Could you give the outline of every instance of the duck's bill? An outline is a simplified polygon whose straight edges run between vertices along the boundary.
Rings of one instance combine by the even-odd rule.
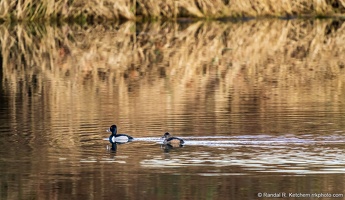
[[[107,129],[106,132],[111,132],[110,129]]]

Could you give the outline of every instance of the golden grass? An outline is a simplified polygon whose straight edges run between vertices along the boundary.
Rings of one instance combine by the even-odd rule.
[[[8,0],[4,0],[0,2],[0,18],[5,19],[12,18],[16,20],[32,21],[35,20],[47,20],[51,19],[56,20],[61,20],[65,19],[70,18],[74,19],[80,17],[87,18],[89,17],[107,19],[118,19],[123,18],[130,19],[134,19],[135,15],[135,2],[132,0],[105,0],[101,1],[93,0],[88,1],[78,0],[71,1],[65,0],[49,1],[51,0],[20,0],[16,1]]]
[[[100,1],[94,0],[87,1],[79,0],[70,1],[66,0],[58,0],[54,1],[44,0],[20,0],[16,1],[8,0],[2,0],[0,3],[0,18],[6,20],[14,19],[15,20],[64,20],[69,19],[86,21],[92,19],[107,20],[123,18],[133,20],[143,17],[146,18],[168,18],[170,19],[180,17],[214,18],[246,16],[247,17],[272,16],[336,16],[343,15],[345,11],[345,0],[301,0],[295,1],[283,0],[279,1],[271,0],[244,0],[238,1],[218,0],[174,0],[170,1],[162,0],[104,0]]]

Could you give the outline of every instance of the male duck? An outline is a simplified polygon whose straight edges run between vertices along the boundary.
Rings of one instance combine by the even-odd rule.
[[[133,137],[130,136],[125,134],[117,134],[117,127],[116,125],[112,125],[108,131],[109,132],[111,132],[111,135],[109,137],[109,142],[112,143],[125,143],[133,140]]]
[[[162,138],[166,138],[165,139],[163,143],[164,145],[168,145],[174,147],[180,147],[184,144],[184,140],[176,137],[171,136],[169,132],[166,132],[162,137]]]

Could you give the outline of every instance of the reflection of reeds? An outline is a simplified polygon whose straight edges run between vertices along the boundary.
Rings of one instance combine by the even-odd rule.
[[[129,116],[133,109],[161,119],[169,109],[181,114],[186,112],[185,104],[214,104],[217,111],[229,106],[228,96],[233,94],[233,101],[241,102],[241,94],[257,92],[257,98],[268,101],[283,101],[293,103],[297,101],[310,101],[310,95],[316,95],[304,92],[307,87],[311,91],[323,88],[324,92],[317,93],[317,101],[324,102],[331,98],[336,101],[340,100],[338,93],[342,94],[344,62],[341,56],[345,50],[344,26],[341,21],[323,20],[305,21],[301,20],[287,21],[267,21],[263,20],[243,23],[224,24],[219,22],[208,23],[198,22],[186,26],[173,23],[162,23],[144,24],[135,30],[135,24],[130,22],[112,27],[98,26],[84,30],[77,27],[66,26],[61,28],[32,26],[17,26],[12,29],[0,26],[3,63],[3,84],[13,93],[30,94],[24,98],[32,98],[33,94],[44,93],[43,99],[47,104],[54,105],[55,113],[67,113],[74,109],[80,109],[96,105],[100,99],[90,99],[82,95],[92,96],[102,90],[107,97],[102,99],[105,105],[109,105],[116,101],[121,107],[124,116]],[[155,101],[160,102],[161,109],[140,106],[144,102],[150,102],[154,97],[146,94],[161,93],[166,97],[159,96]],[[59,102],[72,102],[76,95],[73,91],[85,91],[85,93],[78,93],[81,103],[74,107],[69,104],[59,104]],[[145,127],[143,120],[134,116],[132,120],[141,127]],[[83,105],[83,99],[89,99]],[[187,95],[188,99],[180,98]]]
[[[312,101],[325,102],[332,100],[334,102],[341,101],[344,84],[344,62],[341,56],[344,52],[344,25],[339,21],[295,21],[252,21],[244,23],[224,24],[219,22],[207,23],[197,22],[186,26],[173,23],[157,23],[141,25],[135,33],[135,24],[130,22],[112,27],[100,26],[86,29],[65,26],[61,28],[33,26],[0,27],[0,37],[3,61],[3,84],[10,96],[20,94],[24,102],[44,103],[47,117],[51,122],[53,127],[62,128],[55,124],[58,119],[65,118],[71,126],[86,121],[91,121],[95,118],[108,124],[109,117],[103,114],[116,108],[121,115],[114,121],[126,120],[129,124],[135,124],[146,131],[155,129],[155,124],[160,123],[160,127],[175,126],[170,122],[175,120],[189,125],[191,119],[182,119],[191,108],[196,112],[222,115],[222,110],[236,110],[246,94],[255,94],[255,105],[262,110],[268,103],[283,102],[288,105],[293,105],[297,102],[308,102]],[[71,136],[67,134],[57,139],[60,146],[70,147],[75,142],[72,129]],[[13,107],[13,112],[29,113],[32,108],[26,107],[19,108]],[[89,110],[91,114],[85,114],[82,110]],[[204,130],[213,127],[205,124]],[[14,97],[11,105],[16,106]],[[162,94],[155,97],[149,94]],[[107,125],[100,124],[99,129]],[[172,119],[164,118],[171,115]],[[141,106],[150,104],[155,106]]]
[[[42,1],[36,0],[21,0],[17,1],[7,0],[2,0],[0,3],[0,18],[5,19],[30,20],[49,19],[58,20],[66,18],[84,21],[89,20],[118,19],[122,18],[129,19],[134,19],[138,16],[142,16],[146,18],[154,18],[158,17],[171,18],[188,16],[189,17],[202,17],[209,18],[245,16],[280,16],[303,15],[336,15],[344,12],[345,4],[344,0],[338,0],[330,1],[324,0],[310,1],[306,0],[296,1],[280,1],[268,0],[264,1],[260,0],[248,0],[238,1],[218,0],[208,1],[210,0],[175,0],[171,1],[161,0],[105,0],[101,1],[93,0],[86,1],[80,0],[76,0],[72,1],[64,0],[51,1],[47,0]]]

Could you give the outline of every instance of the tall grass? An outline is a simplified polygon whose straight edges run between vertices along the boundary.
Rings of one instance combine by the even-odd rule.
[[[325,16],[343,15],[345,12],[345,0],[299,0],[295,1],[285,0],[278,1],[272,0],[238,0],[234,1],[224,0],[173,0],[169,1],[163,0],[101,0],[103,1],[93,0],[86,1],[80,0],[19,0],[15,1],[11,0],[2,0],[0,3],[0,17],[4,20],[14,19],[15,20],[40,20],[44,19],[55,20],[73,19],[92,20],[126,19],[151,18],[168,18],[187,17],[210,18],[232,17],[245,16],[249,17],[266,16],[302,16],[306,15]]]
[[[134,0],[103,0],[101,1],[93,0],[86,1],[80,0],[19,0],[15,1],[11,0],[2,0],[0,3],[0,17],[3,19],[10,19],[30,21],[35,20],[45,20],[49,19],[58,20],[71,19],[75,19],[79,17],[88,18],[113,19],[118,19],[123,18],[130,19],[134,19],[135,13],[135,4]]]

